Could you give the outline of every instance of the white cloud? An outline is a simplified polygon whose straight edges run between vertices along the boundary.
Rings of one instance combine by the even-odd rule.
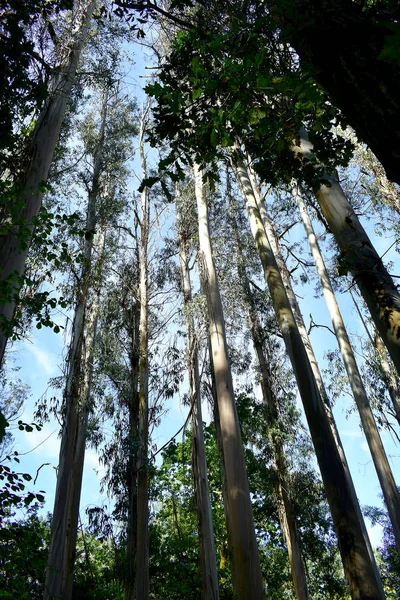
[[[34,356],[39,366],[43,369],[44,373],[48,376],[54,375],[57,371],[57,363],[56,358],[53,353],[47,352],[41,349],[36,345],[27,346],[29,350]]]
[[[354,438],[358,438],[362,437],[362,432],[359,430],[351,430],[347,431],[341,432],[341,436],[343,437]]]
[[[374,525],[376,526],[371,526],[367,527],[367,531],[370,539],[371,544],[374,549],[381,545],[382,539],[382,527],[379,525]]]
[[[93,469],[97,471],[104,468],[100,465],[99,461],[99,457],[97,453],[92,449],[90,449],[85,451],[85,468],[88,468]]]
[[[368,453],[370,453],[369,449],[368,444],[365,440],[360,446],[360,448],[364,451]]]

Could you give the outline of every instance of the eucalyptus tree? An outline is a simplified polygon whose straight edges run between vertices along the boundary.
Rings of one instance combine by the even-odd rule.
[[[95,342],[104,267],[107,230],[121,207],[121,200],[116,188],[123,186],[120,179],[126,176],[125,162],[129,155],[130,138],[134,132],[132,125],[127,126],[132,116],[132,103],[124,101],[118,90],[118,84],[108,83],[101,89],[100,118],[96,119],[94,111],[88,115],[81,126],[88,167],[79,174],[87,193],[86,233],[83,242],[81,272],[77,278],[75,290],[75,307],[67,363],[67,370],[63,400],[64,420],[50,541],[49,559],[45,589],[45,598],[61,597],[67,599],[72,597],[74,559],[88,420],[92,405],[92,384]]]
[[[320,282],[336,336],[338,344],[348,377],[350,385],[358,410],[363,428],[378,476],[393,527],[397,545],[400,552],[400,499],[397,487],[375,422],[368,398],[355,357],[329,277],[314,231],[311,220],[307,211],[301,192],[294,182],[292,193],[297,203],[306,233],[307,239],[314,259]]]
[[[253,236],[257,247],[274,308],[296,378],[320,469],[337,534],[346,576],[353,598],[384,597],[382,587],[365,526],[358,503],[350,473],[336,429],[332,424],[332,416],[321,395],[314,376],[304,343],[299,333],[276,260],[264,228],[253,187],[239,147],[235,147],[232,161],[244,199]],[[349,535],[350,529],[352,533],[350,542]]]
[[[227,500],[228,526],[233,552],[233,584],[234,592],[239,599],[247,598],[250,587],[253,598],[264,598],[264,588],[255,533],[250,497],[243,454],[240,431],[235,402],[232,378],[227,349],[225,326],[222,305],[212,253],[209,230],[208,210],[202,171],[195,165],[195,190],[197,203],[199,226],[200,267],[202,282],[207,300],[211,348],[222,443],[227,490]]]
[[[299,533],[297,526],[293,500],[289,482],[287,463],[283,446],[279,420],[279,409],[276,396],[273,389],[269,356],[263,341],[264,336],[258,318],[257,309],[251,291],[244,258],[242,242],[240,238],[233,200],[228,177],[227,190],[229,201],[230,223],[232,224],[237,247],[237,256],[238,270],[246,300],[248,305],[249,324],[255,353],[257,357],[260,374],[260,384],[267,414],[267,435],[270,439],[274,456],[274,466],[276,473],[276,494],[281,530],[287,545],[294,587],[296,592],[297,600],[309,600],[309,595]]]
[[[158,134],[171,143],[170,163],[183,153],[190,155],[190,146],[195,147],[195,158],[200,163],[215,163],[215,157],[221,157],[224,147],[232,146],[236,135],[253,158],[255,169],[264,181],[273,184],[289,181],[292,176],[308,183],[316,193],[318,201],[340,249],[341,272],[352,272],[367,303],[376,325],[396,365],[400,370],[400,345],[398,331],[400,312],[400,297],[395,284],[343,193],[334,175],[334,167],[346,165],[351,155],[351,143],[334,132],[332,125],[342,123],[342,117],[313,80],[305,74],[289,47],[273,43],[264,30],[265,22],[258,13],[246,12],[233,15],[228,8],[214,25],[206,19],[200,36],[196,30],[181,33],[169,56],[170,68],[161,70],[157,82],[149,86],[149,91],[158,98],[157,118],[160,122]],[[304,123],[310,132],[310,144],[304,138]],[[247,39],[245,44],[238,43],[242,39]],[[212,176],[218,177],[215,167]],[[168,166],[167,159],[162,166]]]
[[[181,281],[184,305],[187,346],[187,355],[189,379],[191,420],[192,426],[192,470],[194,485],[199,536],[199,547],[202,579],[203,599],[218,600],[219,596],[217,570],[213,528],[208,480],[203,427],[201,383],[199,364],[199,341],[196,336],[195,322],[193,314],[191,280],[190,276],[188,248],[189,234],[185,226],[188,222],[189,211],[184,209],[182,196],[178,186],[176,186],[177,231],[178,237]]]
[[[247,44],[246,36],[253,26],[258,39],[258,50],[262,52],[269,45],[281,50],[284,45],[296,50],[305,79],[318,81],[329,95],[330,102],[338,107],[356,133],[372,150],[384,166],[390,179],[400,184],[400,175],[398,166],[399,154],[391,149],[399,147],[400,126],[397,100],[400,92],[398,80],[398,4],[392,1],[367,3],[362,1],[340,0],[334,2],[313,0],[306,2],[302,0],[274,1],[255,0],[251,2],[210,2],[206,3],[183,0],[163,7],[154,2],[131,2],[127,0],[116,0],[121,16],[133,10],[139,11],[136,24],[134,12],[129,15],[137,28],[147,18],[166,19],[181,30],[193,33],[199,40],[217,24],[220,32],[228,32],[236,37],[235,43],[244,48]],[[336,43],[342,37],[342,44]]]
[[[4,206],[2,210],[3,229],[0,241],[1,256],[0,263],[1,291],[2,299],[0,310],[1,325],[0,334],[0,363],[2,362],[7,341],[12,331],[12,321],[22,281],[25,263],[35,225],[40,210],[51,163],[59,136],[68,101],[75,78],[80,56],[92,17],[97,5],[96,1],[76,0],[70,12],[57,22],[58,38],[54,32],[56,61],[53,67],[53,73],[49,83],[47,96],[39,113],[24,149],[24,158],[13,178],[10,186],[5,188]],[[53,33],[54,28],[50,20]]]

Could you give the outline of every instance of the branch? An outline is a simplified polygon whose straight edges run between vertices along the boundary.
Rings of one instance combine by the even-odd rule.
[[[329,326],[320,324],[316,324],[313,319],[312,314],[310,314],[310,325],[307,333],[309,335],[311,331],[314,327],[319,328],[325,328],[329,330],[336,338],[336,334],[335,333]]]
[[[154,3],[148,0],[144,0],[141,2],[132,2],[125,0],[115,0],[115,4],[120,7],[124,9],[129,9],[143,11],[147,9],[151,15],[152,12],[158,13],[166,18],[170,21],[186,29],[193,29],[194,27],[193,23],[189,22],[169,13],[158,6]]]

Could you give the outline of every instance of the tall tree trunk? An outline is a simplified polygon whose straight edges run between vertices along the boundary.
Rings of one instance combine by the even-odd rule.
[[[75,551],[87,424],[89,405],[86,389],[86,380],[91,381],[91,374],[87,375],[86,370],[91,368],[84,358],[90,357],[93,351],[85,342],[85,328],[93,346],[97,321],[100,281],[93,295],[91,310],[88,309],[90,290],[95,279],[93,259],[93,237],[85,238],[82,271],[78,287],[72,335],[68,358],[68,372],[64,395],[65,418],[60,449],[59,466],[51,531],[48,568],[46,574],[44,598],[51,600],[61,595],[62,600],[70,600],[72,592],[74,559]],[[92,232],[95,228],[97,218],[96,212],[103,162],[103,153],[108,97],[107,92],[103,99],[98,146],[94,156],[93,172],[87,207],[86,229]],[[96,247],[100,266],[104,249],[105,225],[100,227],[96,242]],[[96,312],[92,315],[94,308]]]
[[[150,212],[149,195],[149,190],[145,187],[141,195],[141,222],[140,263],[139,267],[140,271],[139,293],[140,303],[139,344],[139,429],[137,475],[137,538],[136,553],[135,596],[136,600],[147,600],[149,595],[149,563],[148,516],[149,512],[148,501],[148,430],[149,426],[148,415],[148,379],[149,375],[148,354],[148,245]],[[143,179],[147,178],[147,170],[144,146],[144,136],[148,118],[149,105],[146,107],[141,120],[139,146]]]
[[[234,396],[233,385],[227,349],[225,326],[219,289],[212,254],[208,220],[208,212],[201,172],[195,165],[195,189],[198,209],[201,276],[206,294],[209,318],[210,336],[221,428],[228,497],[229,526],[232,544],[236,587],[235,592],[239,600],[249,599],[250,593],[253,600],[264,599],[264,588],[255,533],[249,489],[246,473],[242,443]]]
[[[138,431],[139,423],[139,395],[138,391],[139,369],[139,333],[140,307],[139,303],[133,297],[130,312],[130,369],[130,384],[128,404],[129,422],[129,453],[127,471],[128,506],[127,523],[127,553],[126,557],[127,563],[125,578],[124,593],[124,600],[134,600],[135,594],[135,590],[137,527],[137,479],[138,443],[139,435]]]
[[[247,169],[238,147],[233,156],[234,167],[245,201],[251,228],[261,260],[277,318],[297,381],[325,489],[337,535],[346,577],[350,588],[353,600],[376,600],[384,597],[384,593],[346,460],[338,444],[324,403],[313,375],[307,353],[295,322],[278,267],[265,231]]]
[[[392,524],[397,548],[400,554],[400,498],[394,478],[375,422],[368,398],[347,333],[330,281],[318,244],[310,218],[298,186],[294,184],[292,193],[298,205],[310,248],[313,256],[326,303],[331,319],[354,398],[360,415],[362,425],[374,463]]]
[[[352,290],[350,289],[350,295],[372,347],[374,347],[376,356],[382,370],[382,377],[388,389],[389,395],[391,399],[396,419],[400,426],[400,389],[399,380],[395,369],[387,354],[387,351],[378,332],[375,327],[375,333],[374,338],[370,332],[366,320],[354,295]]]
[[[203,595],[204,600],[219,600],[218,580],[213,528],[205,449],[201,400],[201,386],[199,370],[197,341],[195,335],[195,325],[193,316],[190,311],[192,298],[189,266],[184,233],[180,216],[180,209],[177,204],[177,225],[179,245],[179,254],[182,286],[184,301],[186,332],[187,336],[187,353],[189,376],[189,382],[192,416],[192,467],[196,505]]]
[[[238,270],[249,311],[250,330],[254,348],[257,358],[261,376],[260,381],[263,399],[267,411],[268,423],[270,429],[268,433],[274,456],[274,468],[276,476],[276,499],[281,530],[287,545],[292,577],[297,600],[309,600],[309,595],[300,541],[293,504],[289,489],[289,476],[281,437],[269,433],[279,426],[279,414],[277,400],[272,388],[268,356],[263,346],[261,330],[244,262],[243,251],[231,198],[230,199],[230,211],[238,254]]]
[[[9,301],[0,304],[0,322],[10,323],[14,315],[20,288],[20,279],[24,272],[24,268],[34,228],[34,218],[38,216],[41,207],[43,194],[43,182],[46,182],[54,152],[59,136],[66,108],[75,79],[77,67],[87,32],[97,1],[75,2],[70,38],[66,45],[59,67],[50,84],[49,95],[37,121],[29,143],[29,160],[24,173],[17,185],[21,190],[21,201],[24,206],[22,212],[18,206],[18,215],[15,207],[9,206],[9,211],[17,220],[18,224],[0,238],[0,280],[3,296]],[[6,345],[10,332],[10,327],[0,326],[0,366],[3,360]],[[20,234],[25,230],[24,239],[20,240]]]
[[[344,269],[352,274],[368,307],[375,325],[381,336],[400,375],[400,294],[363,228],[346,197],[336,176],[325,172],[324,177],[325,183],[321,184],[316,196],[322,212],[330,228],[341,251],[341,264]],[[306,159],[311,159],[313,147],[309,140],[306,132],[303,128],[300,132],[300,145],[294,147],[294,151],[299,153]]]
[[[97,236],[95,249],[98,256],[97,273],[91,276],[96,279],[95,288],[90,298],[91,304],[88,309],[88,270],[85,275],[85,292],[81,295],[76,307],[72,339],[70,348],[68,374],[64,402],[66,412],[64,421],[54,506],[50,536],[49,559],[46,575],[44,600],[71,600],[74,574],[74,562],[85,451],[88,417],[90,409],[90,400],[93,369],[93,356],[100,300],[101,276],[105,238],[105,228],[102,226]],[[92,246],[92,241],[88,240],[86,258],[88,258],[88,247]]]

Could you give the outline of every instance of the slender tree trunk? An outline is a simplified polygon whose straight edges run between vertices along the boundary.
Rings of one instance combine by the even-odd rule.
[[[179,213],[180,209],[177,205],[177,223],[181,277],[184,302],[186,330],[187,334],[187,352],[189,376],[189,383],[192,413],[192,467],[196,505],[203,593],[204,600],[219,600],[218,580],[213,528],[205,449],[202,414],[200,377],[199,370],[197,341],[195,337],[195,328],[194,319],[190,311],[190,306],[192,299],[189,265],[184,234]]]
[[[214,368],[212,356],[210,337],[208,337],[208,345],[211,379],[211,391],[213,402],[213,414],[215,429],[216,441],[219,457],[219,461],[221,478],[222,498],[227,537],[227,547],[222,546],[220,553],[220,565],[225,566],[226,560],[229,561],[231,572],[233,591],[236,587],[233,551],[233,547],[231,537],[231,528],[229,524],[228,495],[228,488],[223,449],[223,442],[219,412],[218,407],[217,393]]]
[[[137,538],[136,553],[135,596],[136,600],[147,600],[149,595],[149,568],[148,559],[149,555],[148,522],[148,432],[149,425],[148,418],[148,379],[149,375],[148,354],[148,244],[150,211],[149,200],[149,192],[146,187],[141,194],[141,226],[140,271],[139,293],[140,299],[139,346],[139,432],[137,478]],[[147,107],[142,117],[141,124],[139,145],[143,179],[147,178],[147,170],[144,146],[144,135],[146,127],[149,107]]]
[[[264,588],[255,533],[249,489],[246,472],[239,425],[234,396],[232,377],[228,358],[224,319],[217,278],[213,261],[209,231],[207,202],[205,197],[201,171],[195,165],[195,189],[198,208],[199,226],[200,261],[202,278],[207,300],[210,326],[210,337],[217,393],[228,494],[229,523],[233,552],[236,588],[235,592],[239,600],[251,599],[255,600],[264,598]]]
[[[393,366],[390,363],[388,359],[386,349],[378,332],[376,332],[374,338],[374,346],[378,360],[382,370],[383,378],[387,386],[389,395],[391,399],[396,419],[400,426],[400,392],[399,381],[395,374]]]
[[[94,340],[99,302],[102,256],[104,250],[105,228],[104,224],[100,228],[96,241],[96,250],[99,257],[100,272],[95,277],[93,251],[94,242],[92,237],[85,239],[84,245],[82,273],[78,288],[72,335],[68,359],[68,372],[64,395],[65,418],[60,451],[59,466],[51,531],[48,568],[46,574],[44,598],[51,600],[61,595],[62,600],[70,600],[72,592],[74,560],[83,469],[91,377],[90,366],[86,360],[91,357],[93,350],[88,344],[94,344]],[[96,225],[96,209],[103,166],[103,151],[108,97],[107,92],[103,99],[98,147],[95,153],[91,187],[89,194],[86,223],[86,230],[93,231]],[[93,295],[91,309],[88,309],[90,289],[97,278],[98,286]],[[87,337],[85,342],[85,328]]]
[[[357,364],[336,298],[334,294],[326,268],[316,238],[311,221],[301,194],[295,183],[292,194],[298,205],[310,248],[313,256],[326,303],[332,322],[343,361],[360,416],[362,425],[375,466],[391,521],[398,551],[400,552],[400,499],[396,484],[379,434]]]
[[[88,271],[86,272],[84,285],[86,289],[77,304],[69,357],[69,367],[64,401],[66,412],[61,443],[59,465],[50,539],[49,558],[46,576],[44,600],[53,600],[60,598],[64,600],[71,600],[72,596],[74,569],[74,562],[85,451],[88,417],[90,409],[90,400],[93,369],[93,355],[99,309],[101,281],[101,271],[103,258],[105,237],[105,228],[101,228],[97,236],[96,247],[98,258],[97,274],[91,276],[96,277],[96,286],[91,298],[91,306],[88,310]],[[88,240],[86,258],[88,258],[88,247],[92,247],[92,241]]]
[[[139,396],[138,391],[139,369],[139,331],[140,309],[139,303],[133,299],[130,314],[130,386],[128,403],[129,421],[129,452],[127,478],[128,497],[127,550],[127,563],[124,590],[124,600],[134,600],[135,589],[137,526],[137,478],[138,444],[139,434],[138,430],[139,422]]]
[[[286,464],[283,445],[280,436],[274,436],[268,431],[274,455],[274,468],[276,476],[276,496],[279,519],[282,533],[286,541],[291,569],[292,578],[297,600],[309,600],[309,595],[304,565],[301,550],[301,546],[292,499],[289,490],[289,476]],[[279,426],[279,414],[277,400],[271,386],[271,377],[268,357],[263,346],[260,326],[245,267],[242,246],[231,200],[230,209],[238,253],[238,271],[249,310],[249,318],[251,335],[260,370],[261,377],[260,381],[263,399],[267,412],[269,426],[272,431]]]
[[[336,176],[325,173],[324,178],[325,183],[321,185],[316,195],[319,205],[341,251],[341,266],[352,274],[368,307],[376,327],[380,334],[400,375],[400,294],[363,228],[346,197]],[[294,147],[294,151],[299,153],[306,159],[312,159],[312,145],[308,140],[307,132],[303,128],[300,132],[300,145]]]
[[[399,380],[397,376],[396,370],[387,354],[387,351],[378,332],[375,327],[375,333],[374,338],[370,333],[366,320],[354,295],[352,290],[350,289],[350,295],[372,347],[374,347],[377,359],[382,369],[382,377],[387,387],[392,403],[395,417],[400,426],[400,391]]]
[[[0,238],[0,280],[3,296],[10,301],[0,304],[0,365],[3,360],[6,344],[12,329],[9,325],[13,318],[21,285],[20,279],[24,272],[24,268],[34,228],[34,219],[39,213],[41,207],[43,194],[43,182],[46,182],[54,152],[59,136],[66,108],[75,79],[76,71],[88,27],[97,1],[75,2],[70,41],[67,44],[57,72],[50,84],[49,96],[39,116],[29,144],[29,161],[22,178],[17,184],[22,189],[21,200],[24,206],[22,211],[18,208],[18,215],[12,205],[9,212],[23,225],[16,225]],[[21,241],[20,234],[26,229],[28,237]]]
[[[265,231],[249,176],[238,148],[233,157],[234,166],[245,201],[251,228],[260,257],[276,314],[297,381],[306,416],[335,526],[347,581],[350,587],[353,600],[376,600],[384,597],[384,593],[348,467],[343,454],[339,448],[323,400],[320,395],[302,339],[297,328],[277,264]]]

